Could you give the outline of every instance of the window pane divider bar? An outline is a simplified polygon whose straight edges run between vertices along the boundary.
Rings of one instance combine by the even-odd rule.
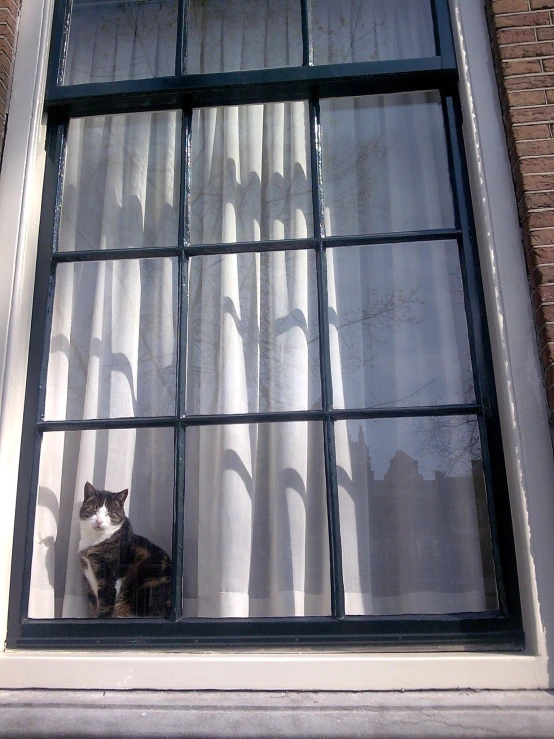
[[[447,0],[431,0],[431,4],[434,24],[435,39],[437,48],[437,53],[440,57],[444,68],[450,68],[456,64],[455,51],[453,37],[451,31],[450,17]]]
[[[188,257],[222,254],[243,253],[258,253],[268,251],[288,251],[308,249],[316,250],[321,242],[314,238],[256,242],[228,242],[220,244],[205,244],[191,245],[187,242],[185,246],[130,247],[119,249],[99,249],[76,251],[59,251],[54,253],[52,258],[55,263],[69,263],[76,262],[176,257],[184,253]],[[332,247],[402,243],[433,241],[442,241],[458,239],[462,236],[462,230],[454,228],[372,234],[331,236],[321,238],[325,247]]]
[[[51,35],[52,43],[47,76],[46,89],[46,98],[62,85],[68,43],[71,6],[71,0],[58,0],[54,6],[54,10]]]
[[[41,432],[52,431],[68,431],[91,430],[114,429],[148,428],[171,427],[176,426],[178,422],[176,416],[164,416],[162,417],[140,417],[136,418],[132,417],[105,419],[65,420],[53,421],[55,420],[43,421],[37,423],[37,430]]]
[[[504,615],[499,611],[459,612],[431,614],[371,614],[365,615],[355,614],[347,615],[341,620],[329,615],[306,616],[230,617],[184,617],[178,621],[178,626],[187,627],[212,625],[247,627],[251,625],[272,626],[292,625],[307,626],[313,624],[330,625],[339,623],[345,625],[359,623],[433,623],[450,624],[462,620],[476,622],[486,620],[501,621]],[[115,619],[102,621],[94,618],[66,618],[38,619],[28,618],[23,620],[26,625],[51,626],[55,627],[68,626],[78,627],[92,625],[102,629],[113,624],[117,630],[124,631],[130,628],[148,625],[165,625],[167,629],[173,627],[175,623],[159,618],[144,619],[133,617],[122,619]]]
[[[156,3],[154,4],[161,5],[171,3],[173,0],[102,0],[101,5],[103,7],[121,6],[124,2],[125,5],[146,5]],[[82,0],[73,3],[74,6],[87,8],[94,7],[98,8],[99,4],[98,0]]]
[[[140,428],[168,427],[180,425],[186,427],[264,423],[276,423],[349,420],[380,418],[392,418],[458,415],[484,415],[483,405],[476,403],[434,406],[390,407],[359,409],[324,409],[259,413],[190,415],[179,418],[174,416],[113,418],[73,420],[49,420],[38,422],[37,427],[38,432]]]
[[[96,261],[104,261],[130,259],[163,258],[164,257],[179,257],[183,250],[178,246],[169,246],[167,247],[133,247],[118,249],[103,249],[76,251],[70,251],[56,252],[53,256],[54,263],[66,263]]]
[[[352,235],[328,236],[323,239],[323,242],[326,247],[367,245],[377,245],[393,243],[397,243],[454,240],[460,237],[462,233],[460,229],[454,228],[447,228],[443,229],[432,229],[417,231],[368,234]]]
[[[431,56],[409,59],[357,62],[311,66],[281,67],[249,70],[175,75],[108,82],[91,82],[72,85],[61,85],[48,95],[47,104],[88,97],[128,95],[139,91],[143,94],[162,92],[174,92],[181,95],[190,94],[197,90],[221,89],[225,93],[234,88],[248,85],[259,86],[282,84],[289,82],[298,83],[304,82],[321,83],[333,80],[348,80],[356,78],[377,78],[391,75],[437,71],[443,71],[439,56]]]
[[[333,410],[331,414],[334,420],[354,420],[359,419],[421,417],[456,415],[480,415],[483,411],[482,406],[476,403],[470,404],[415,407],[384,408],[366,409],[355,409]]]
[[[342,555],[335,446],[334,426],[330,413],[333,403],[333,393],[330,356],[326,254],[323,241],[325,234],[322,151],[319,102],[316,96],[309,101],[312,194],[314,230],[318,243],[316,251],[316,271],[318,306],[319,349],[322,402],[324,417],[324,454],[329,540],[330,573],[331,583],[331,609],[334,618],[342,618],[345,614],[345,602],[342,563]]]
[[[188,25],[188,14],[189,4],[188,0],[175,0],[178,6],[177,11],[177,32],[176,45],[175,68],[176,76],[180,76],[186,74],[187,60],[187,47]]]
[[[350,64],[290,67],[285,68],[175,76],[136,80],[90,83],[55,87],[49,94],[45,102],[46,111],[61,108],[68,114],[74,117],[126,112],[150,111],[180,108],[185,97],[192,107],[231,105],[308,99],[316,90],[319,97],[337,97],[447,88],[451,90],[458,80],[455,67],[443,69],[440,56],[419,59],[354,63]]]
[[[303,43],[303,66],[309,66],[313,65],[313,55],[312,32],[311,17],[312,19],[311,8],[311,0],[301,0],[302,39]]]
[[[199,244],[186,247],[186,252],[189,257],[219,254],[259,252],[270,251],[278,251],[312,249],[317,248],[318,242],[316,238],[307,238],[303,239],[287,239],[271,241],[243,242],[229,242],[218,244]]]
[[[183,110],[181,122],[179,218],[178,239],[181,249],[178,268],[178,314],[177,329],[178,333],[176,371],[177,407],[177,415],[181,416],[185,413],[186,390],[187,317],[188,313],[188,258],[185,251],[185,247],[189,239],[190,207],[190,171],[192,112],[189,108]],[[185,428],[180,424],[175,430],[175,474],[173,520],[172,563],[172,616],[178,621],[183,615],[184,520],[185,498]]]

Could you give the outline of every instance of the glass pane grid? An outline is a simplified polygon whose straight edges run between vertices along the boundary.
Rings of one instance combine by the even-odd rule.
[[[434,25],[429,0],[392,0],[384,5],[378,1],[356,0],[349,2],[290,0],[278,6],[265,0],[190,2],[161,1],[87,2],[81,0],[72,4],[67,51],[67,58],[63,60],[64,74],[63,85],[152,78],[174,75],[253,70],[294,66],[365,62],[431,57],[436,54]],[[205,54],[204,47],[210,48],[210,54]]]
[[[321,416],[326,429],[324,449],[326,476],[327,496],[330,508],[329,513],[332,519],[331,534],[335,541],[335,555],[333,562],[334,577],[333,614],[338,615],[344,612],[344,600],[340,562],[340,536],[337,531],[339,523],[337,501],[338,483],[335,470],[335,443],[334,420],[336,411],[331,411],[333,389],[329,359],[331,350],[326,319],[327,308],[324,297],[327,293],[327,262],[334,249],[325,252],[324,241],[324,214],[319,212],[314,220],[316,231],[315,251],[317,268],[312,281],[318,285],[319,307],[317,314],[320,331],[321,353],[325,360],[321,369],[323,404]],[[189,433],[200,433],[203,428],[205,433],[212,433],[210,429],[224,428],[235,427],[237,420],[234,413],[212,414],[208,424],[201,416],[191,417],[179,413],[181,419],[178,426],[184,430],[190,426]],[[321,168],[319,126],[318,121],[314,117],[315,125],[312,129],[314,135],[311,143],[312,163],[316,163],[316,176],[312,178],[313,202],[318,204],[318,212],[324,201]],[[247,412],[242,414],[241,423],[244,429],[258,418],[265,424],[283,429],[296,418],[306,417],[305,413],[293,411],[283,416],[275,416],[271,413],[261,414]],[[178,288],[181,292],[182,316],[188,326],[189,307],[189,277],[188,272],[180,279]],[[188,202],[186,187],[182,188],[179,232],[184,234],[186,229],[184,225],[190,217],[190,210],[182,205]],[[180,388],[178,397],[183,397],[187,363],[181,356],[179,376]],[[279,254],[279,250],[272,248],[271,242],[260,243],[257,250],[261,254]],[[191,142],[190,134],[184,133],[183,142],[184,152],[183,163],[188,160],[187,149]],[[178,547],[185,543],[184,533],[178,525],[175,535],[175,540],[180,542]],[[355,415],[372,417],[372,409],[352,409]],[[233,258],[233,244],[225,254],[215,258],[220,263],[226,259]],[[337,253],[354,254],[360,247],[354,244],[351,249],[345,250],[340,249]],[[189,260],[185,252],[181,257],[181,265],[188,264]],[[179,498],[181,501],[186,492],[180,483]],[[188,174],[186,166],[180,178],[185,182]],[[196,263],[204,257],[192,256],[192,263]],[[184,346],[187,336],[183,335],[180,343]],[[247,261],[252,259],[254,255],[243,255]],[[372,249],[375,254],[378,247],[374,245]],[[342,238],[347,242],[349,237],[346,235]],[[313,108],[313,113],[317,115],[317,108]],[[410,411],[401,411],[411,416]],[[207,334],[214,334],[211,329]],[[107,421],[108,429],[111,422]],[[205,309],[200,312],[205,315]],[[143,420],[148,423],[147,417]]]
[[[307,233],[304,239],[284,241],[238,241],[234,242],[191,245],[189,237],[189,227],[194,224],[191,218],[190,201],[191,169],[187,164],[191,158],[191,129],[184,130],[181,144],[182,158],[180,172],[181,192],[178,219],[179,242],[182,246],[178,253],[169,253],[170,247],[166,247],[162,257],[176,256],[179,264],[179,278],[176,286],[180,320],[179,328],[175,332],[181,349],[177,353],[177,405],[172,416],[144,415],[114,419],[104,416],[92,421],[87,419],[71,421],[49,419],[39,423],[37,428],[47,432],[46,436],[53,438],[56,432],[77,433],[112,431],[119,429],[157,429],[161,426],[168,426],[176,432],[176,459],[182,460],[186,457],[185,438],[189,438],[232,433],[233,428],[242,429],[238,435],[246,439],[251,428],[263,428],[265,433],[284,433],[291,424],[298,426],[307,424],[324,428],[324,444],[320,451],[325,457],[321,468],[325,470],[325,484],[327,496],[327,515],[331,518],[330,533],[330,543],[336,554],[331,560],[331,572],[326,578],[331,584],[331,608],[334,616],[354,614],[364,614],[371,619],[371,614],[422,613],[428,606],[407,604],[402,607],[382,605],[382,611],[365,605],[363,587],[356,594],[356,588],[351,588],[352,572],[352,558],[348,545],[341,544],[341,529],[348,528],[348,514],[344,513],[344,494],[341,477],[345,459],[342,428],[362,425],[366,428],[375,428],[380,422],[398,427],[411,423],[435,426],[447,423],[461,424],[465,428],[472,417],[478,418],[482,426],[482,408],[472,394],[434,397],[430,404],[426,398],[421,406],[403,407],[401,397],[395,407],[383,407],[379,404],[352,402],[336,406],[336,394],[337,380],[332,364],[333,347],[329,332],[329,304],[328,295],[331,291],[329,279],[329,262],[334,253],[339,254],[372,249],[377,254],[384,244],[392,244],[394,248],[403,249],[410,241],[413,248],[418,248],[428,240],[461,239],[461,231],[454,227],[448,212],[445,220],[436,222],[437,228],[426,229],[427,222],[403,222],[401,228],[420,228],[420,231],[393,231],[398,227],[394,219],[378,234],[379,228],[346,227],[336,229],[328,227],[329,236],[325,236],[325,225],[327,214],[324,210],[324,184],[326,184],[326,194],[333,191],[333,181],[324,183],[324,171],[322,167],[322,145],[319,133],[319,105],[316,101],[310,108],[311,119],[309,153],[311,160],[311,182],[309,190],[314,204],[313,225],[314,237]],[[194,405],[195,415],[185,414],[185,397],[190,391],[190,382],[186,381],[190,363],[186,354],[187,338],[187,328],[191,319],[189,315],[191,283],[189,277],[190,265],[218,255],[221,262],[238,259],[243,254],[245,262],[265,256],[272,259],[282,252],[294,253],[304,250],[311,255],[315,254],[315,281],[319,302],[317,313],[318,334],[315,340],[320,347],[317,368],[320,376],[321,402],[317,408],[296,409],[275,411],[271,408],[259,412],[250,410],[251,406],[247,403],[245,407],[246,412],[228,412],[225,404],[215,413],[199,414]],[[485,615],[487,611],[494,611],[498,605],[494,565],[487,548],[487,512],[478,513],[477,518],[484,515],[485,529],[479,524],[479,540],[483,550],[483,567],[485,571],[485,601],[475,608],[472,600],[468,608],[436,606],[436,613],[466,611],[474,616]],[[181,575],[183,564],[178,553],[190,542],[185,535],[182,522],[186,497],[184,471],[177,466],[176,477],[178,482],[177,499],[177,524],[173,532],[173,553],[177,557],[176,566],[177,583],[174,583],[173,600],[177,620],[181,620]],[[307,4],[303,2],[303,42],[299,47],[301,54],[303,47],[304,63],[312,63],[311,55],[317,44],[313,46],[308,34],[310,23],[306,14]],[[389,584],[398,582],[398,573],[389,573],[390,561],[381,561],[373,564]],[[84,258],[78,253],[63,252],[59,262],[67,262],[94,261],[95,252],[93,248]],[[153,257],[150,246],[138,246],[130,249],[137,260]],[[113,264],[126,261],[121,250],[114,246]],[[358,574],[363,582],[363,574],[372,570],[363,567],[363,558],[358,553]],[[461,536],[467,533],[460,521],[465,520],[462,515],[455,527]],[[286,622],[287,614],[294,614],[296,610],[287,611],[288,606],[283,610],[279,605],[279,614]],[[254,611],[242,612],[238,615],[255,619],[261,614]],[[406,453],[401,450],[393,459],[406,461]],[[315,51],[315,64],[322,64],[321,52]],[[458,582],[456,572],[450,572],[452,582]],[[188,486],[193,494],[195,485],[189,479]],[[435,474],[437,481],[445,471],[438,470]],[[317,606],[313,613],[328,613]],[[352,51],[360,40],[353,37]],[[485,452],[483,461],[488,468],[488,458]],[[416,0],[424,5],[428,4],[427,0]],[[473,524],[471,529],[473,537],[476,529]],[[411,551],[410,558],[414,558],[417,553]],[[386,586],[381,583],[380,588],[386,592]],[[367,322],[363,314],[360,323]],[[188,116],[189,125],[192,118],[191,112]],[[205,620],[211,620],[206,611]],[[443,575],[434,573],[440,580]],[[366,10],[373,3],[366,3]],[[343,565],[345,569],[344,579],[342,574]],[[369,230],[369,234],[364,235],[364,230]],[[298,615],[299,621],[305,617]],[[489,476],[485,468],[485,477]],[[427,561],[431,555],[427,552]],[[345,565],[341,561],[345,557]]]

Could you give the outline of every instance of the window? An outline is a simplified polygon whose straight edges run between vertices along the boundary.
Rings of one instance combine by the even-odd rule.
[[[76,2],[57,7],[46,105],[49,127],[20,480],[9,641],[12,646],[63,644],[175,645],[371,644],[520,648],[523,638],[498,417],[462,148],[456,71],[446,3],[441,0],[286,3],[255,2]],[[78,553],[78,512],[87,480],[102,489],[129,489],[128,514],[135,530],[172,554],[172,618],[168,619],[89,619]]]

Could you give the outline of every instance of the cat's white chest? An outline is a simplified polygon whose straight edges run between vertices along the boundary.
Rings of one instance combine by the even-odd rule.
[[[87,557],[82,556],[83,570],[84,575],[92,591],[97,598],[98,596],[98,582],[95,574]]]

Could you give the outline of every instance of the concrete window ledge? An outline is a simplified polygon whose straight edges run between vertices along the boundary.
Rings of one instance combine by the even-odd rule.
[[[218,739],[224,737],[260,738],[264,737],[329,739],[366,737],[461,738],[497,737],[535,739],[554,736],[554,691],[483,691],[361,692],[247,692],[65,691],[20,690],[0,692],[0,734],[3,739],[82,737],[170,739]]]

